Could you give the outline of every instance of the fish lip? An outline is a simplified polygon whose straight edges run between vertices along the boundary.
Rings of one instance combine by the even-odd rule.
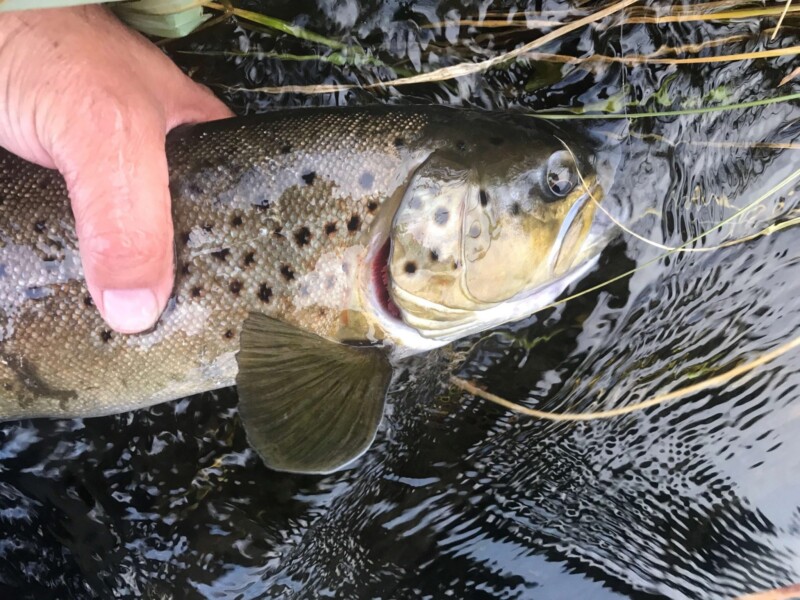
[[[578,221],[586,207],[593,199],[600,186],[598,182],[593,182],[575,202],[570,208],[565,219],[561,226],[554,242],[552,251],[548,260],[548,270],[554,272],[564,247],[564,242],[571,229]]]

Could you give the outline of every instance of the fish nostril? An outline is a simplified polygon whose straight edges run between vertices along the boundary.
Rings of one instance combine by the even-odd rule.
[[[409,274],[413,274],[417,271],[417,267],[416,263],[412,261],[407,261],[404,267],[405,272]]]

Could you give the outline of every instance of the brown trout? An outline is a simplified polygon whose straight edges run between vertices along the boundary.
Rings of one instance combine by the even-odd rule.
[[[548,303],[591,267],[611,229],[594,209],[604,195],[587,152],[562,132],[530,118],[445,108],[376,107],[348,109],[301,109],[197,125],[172,133],[167,143],[176,240],[176,284],[171,301],[154,330],[133,336],[111,332],[95,310],[83,281],[73,221],[64,182],[58,174],[4,153],[0,157],[0,418],[93,416],[124,411],[238,383],[241,417],[250,442],[272,469],[326,473],[347,463],[367,449],[380,422],[393,359],[441,346],[453,340],[530,314]]]

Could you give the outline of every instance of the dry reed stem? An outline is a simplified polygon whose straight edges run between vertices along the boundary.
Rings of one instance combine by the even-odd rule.
[[[779,82],[778,87],[782,86],[800,75],[800,67],[797,67]]]
[[[479,20],[473,19],[458,19],[458,20],[434,22],[425,24],[420,27],[423,29],[429,29],[444,28],[455,25],[461,27],[472,26],[489,29],[500,28],[513,28],[522,30],[526,29],[547,28],[563,25],[563,22],[558,21],[538,20],[492,19]]]
[[[800,7],[767,7],[763,8],[745,9],[717,12],[708,14],[699,13],[674,14],[659,16],[628,17],[621,22],[624,24],[655,24],[681,22],[725,20],[758,17],[763,17],[780,15],[785,10],[792,13],[800,11]]]
[[[662,64],[675,65],[729,62],[800,54],[800,46],[792,46],[790,47],[714,56],[681,58],[653,58],[649,56],[635,56],[611,57],[603,55],[594,55],[580,58],[576,57],[563,62],[578,64],[588,62],[598,62],[619,63],[632,65],[645,64]]]
[[[510,401],[482,389],[468,381],[454,376],[450,376],[450,382],[466,392],[519,413],[536,418],[553,421],[588,421],[625,415],[680,398],[701,392],[713,387],[718,387],[732,380],[772,361],[800,346],[800,335],[788,342],[752,360],[706,380],[675,390],[635,404],[608,410],[583,413],[557,413],[532,409]],[[759,597],[760,600],[773,597]]]
[[[473,63],[463,63],[456,65],[437,69],[431,72],[368,85],[367,88],[407,85],[435,81],[442,81],[482,72],[500,64],[510,61],[536,48],[540,47],[565,35],[570,32],[614,14],[635,3],[638,0],[622,0],[609,7],[567,24],[527,44],[493,58]]]
[[[774,41],[782,24],[789,9],[791,5],[792,0],[786,0],[786,4],[784,8],[783,12],[782,12],[770,39],[772,41]]]
[[[360,86],[349,84],[340,85],[336,84],[300,86],[270,86],[254,88],[243,88],[236,86],[226,88],[233,91],[244,91],[270,93],[333,93],[359,87],[363,89],[371,89],[450,80],[451,79],[482,72],[495,66],[516,58],[532,50],[557,39],[570,32],[620,11],[639,0],[622,0],[607,8],[570,23],[531,42],[520,47],[493,58],[474,63],[463,63],[408,77],[404,77],[382,82],[378,82]]]
[[[792,600],[800,597],[800,584],[795,584],[784,587],[740,596],[734,600]]]

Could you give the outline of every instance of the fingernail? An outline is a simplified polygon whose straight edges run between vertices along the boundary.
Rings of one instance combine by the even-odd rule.
[[[112,289],[103,291],[103,301],[104,317],[108,324],[115,330],[122,333],[135,333],[148,329],[156,322],[160,313],[156,296],[152,289]]]

